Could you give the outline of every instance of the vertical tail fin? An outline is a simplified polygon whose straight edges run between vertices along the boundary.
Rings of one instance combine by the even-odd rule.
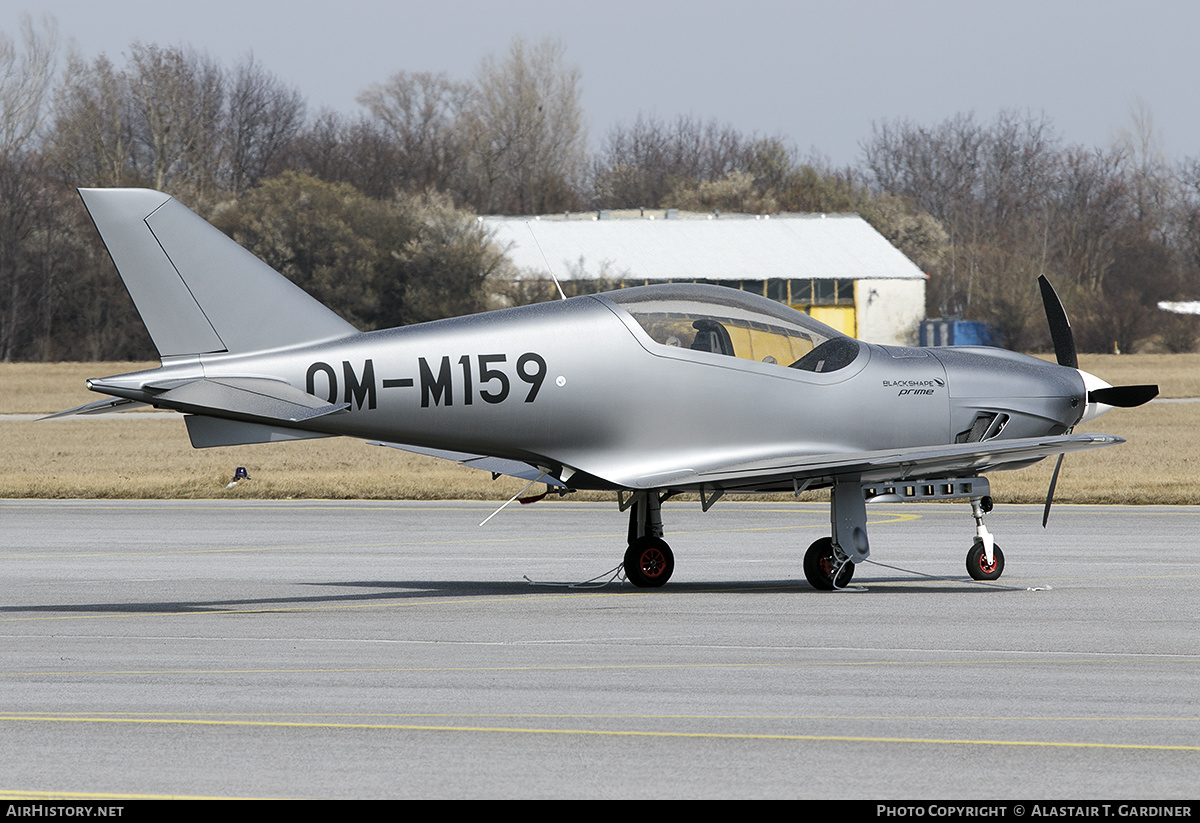
[[[248,352],[337,338],[357,332],[355,328],[169,195],[147,189],[80,189],[80,194],[161,357],[218,352]]]

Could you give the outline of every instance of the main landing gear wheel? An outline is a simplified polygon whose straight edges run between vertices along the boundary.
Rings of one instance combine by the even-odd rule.
[[[966,566],[969,576],[973,579],[979,581],[987,581],[996,580],[1001,577],[1004,567],[1004,555],[998,545],[993,544],[993,561],[989,566],[987,562],[982,541],[976,541],[967,555]]]
[[[832,575],[838,561],[833,548],[832,539],[827,537],[815,541],[806,552],[803,564],[805,575],[808,581],[815,589],[826,591],[843,588],[849,584],[854,572],[854,563],[846,562],[837,575],[836,586]]]
[[[626,579],[637,588],[652,588],[664,586],[673,574],[674,562],[673,553],[666,542],[661,539],[652,537],[643,537],[634,541],[626,551],[623,563]]]

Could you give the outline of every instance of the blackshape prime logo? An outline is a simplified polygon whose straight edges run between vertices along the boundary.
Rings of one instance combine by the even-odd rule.
[[[945,387],[945,381],[936,378],[925,380],[883,380],[883,386],[889,388],[899,388],[897,396],[916,395],[933,395],[936,389]]]

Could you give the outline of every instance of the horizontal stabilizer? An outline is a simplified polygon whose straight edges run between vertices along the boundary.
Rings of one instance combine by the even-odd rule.
[[[466,467],[488,471],[494,474],[503,475],[531,481],[538,481],[557,488],[567,488],[565,484],[535,466],[521,461],[454,451],[430,449],[395,443],[375,441],[370,444],[384,446],[413,453],[457,462]]]
[[[75,415],[95,415],[118,411],[123,411],[143,407],[148,404],[124,398],[109,398],[83,405],[70,409],[58,412],[37,419],[46,420]]]
[[[330,404],[280,381],[263,378],[230,377],[192,380],[170,388],[155,397],[155,405],[160,405],[195,414],[220,413],[286,422],[299,423],[344,410],[349,404]]]

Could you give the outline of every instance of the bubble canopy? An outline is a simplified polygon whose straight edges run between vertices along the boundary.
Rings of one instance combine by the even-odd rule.
[[[847,366],[858,356],[860,343],[800,312],[769,299],[731,288],[696,284],[636,287],[607,293],[606,297],[630,314],[647,335],[658,344],[756,361],[813,372],[831,372]]]

